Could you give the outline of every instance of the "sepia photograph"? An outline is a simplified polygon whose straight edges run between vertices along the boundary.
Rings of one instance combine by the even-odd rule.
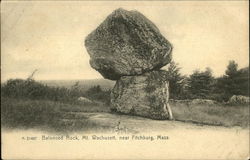
[[[246,160],[250,159],[249,102],[249,0],[176,1],[172,0],[166,1],[93,1],[41,0],[27,1],[3,0],[1,4],[1,159],[141,159],[154,160],[158,159],[185,160],[189,159],[232,160]]]

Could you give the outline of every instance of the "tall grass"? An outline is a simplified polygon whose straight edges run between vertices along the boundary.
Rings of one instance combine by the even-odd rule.
[[[7,126],[8,127],[32,127],[44,125],[53,125],[53,123],[59,120],[62,115],[60,113],[59,108],[59,104],[55,102],[47,101],[41,101],[35,100],[37,101],[27,100],[20,100],[8,98],[1,98],[1,120],[2,124]]]
[[[42,128],[55,131],[67,131],[84,130],[86,131],[90,129],[93,130],[100,130],[109,128],[109,126],[102,126],[101,124],[97,124],[87,119],[89,118],[82,115],[80,117],[72,113],[73,112],[108,112],[108,107],[95,104],[96,106],[93,107],[93,104],[76,104],[74,105],[65,103],[46,100],[33,100],[17,99],[1,97],[1,126],[8,128],[24,128],[22,129],[31,128]]]

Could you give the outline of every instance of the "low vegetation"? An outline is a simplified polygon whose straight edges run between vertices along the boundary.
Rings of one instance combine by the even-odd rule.
[[[47,86],[46,84],[40,83],[30,78],[26,79],[11,79],[1,85],[1,122],[3,127],[12,128],[40,128],[58,131],[90,130],[105,130],[110,129],[110,126],[103,126],[90,121],[87,117],[75,113],[88,112],[110,112],[110,89],[105,89],[98,85],[92,86],[86,90],[77,82],[71,86],[65,87]],[[175,100],[171,102],[173,113],[175,120],[196,123],[202,125],[216,125],[228,127],[239,126],[244,128],[249,127],[249,92],[248,88],[249,76],[249,68],[237,69],[237,65],[234,61],[230,61],[224,76],[217,78],[213,78],[211,69],[208,69],[204,72],[196,71],[187,78],[179,73],[179,69],[175,63],[171,63],[168,72],[168,79],[170,82],[170,98]],[[148,89],[150,93],[151,88]]]
[[[75,113],[88,112],[110,112],[109,106],[101,103],[80,103],[82,102],[69,103],[46,100],[37,100],[21,99],[1,97],[1,122],[3,127],[12,128],[32,128],[45,129],[51,131],[78,131],[76,130],[86,131],[90,130],[95,131],[99,131],[110,130],[112,126],[104,126],[101,124],[90,121],[87,117]],[[244,128],[248,127],[249,117],[249,108],[246,106],[231,106],[219,104],[213,105],[192,105],[172,103],[171,104],[175,120],[179,121],[195,123],[201,125],[212,125],[230,127],[239,126]]]
[[[1,97],[1,123],[3,127],[8,128],[21,128],[19,129],[36,128],[43,129],[51,131],[69,131],[84,130],[82,131],[95,130],[97,131],[102,130],[109,129],[109,126],[102,126],[101,124],[97,124],[88,120],[88,117],[81,116],[80,118],[75,114],[72,113],[77,112],[107,112],[109,111],[108,107],[104,105],[92,104],[83,104],[79,103],[71,104],[47,100],[38,100],[18,99]]]
[[[109,112],[109,102],[110,90],[104,90],[99,86],[94,86],[90,88],[86,91],[81,90],[78,83],[75,83],[72,87],[68,88],[62,87],[54,87],[48,86],[33,80],[34,79],[9,79],[5,84],[1,85],[1,123],[3,127],[12,128],[41,128],[51,130],[60,131],[67,130],[65,131],[84,130],[99,130],[109,128],[108,126],[102,126],[89,121],[87,117],[81,116],[80,119],[75,117],[72,113],[77,112]],[[80,101],[78,97],[84,97],[90,101],[88,102]]]
[[[50,87],[41,83],[38,82],[32,79],[9,79],[5,84],[1,85],[1,97],[4,97],[20,99],[44,100],[58,101],[60,102],[73,103],[80,97],[86,97],[90,99],[95,101],[99,101],[104,103],[109,104],[109,102],[110,90],[103,90],[99,85],[95,86],[93,86],[86,91],[82,90],[80,87],[78,82],[75,83],[71,88],[59,87]]]
[[[249,127],[249,108],[248,106],[234,105],[234,106],[222,104],[209,105],[203,104],[192,105],[182,104],[171,103],[172,111],[175,118],[175,120],[186,122],[190,122],[202,125],[212,125],[229,127],[238,126],[245,128]]]

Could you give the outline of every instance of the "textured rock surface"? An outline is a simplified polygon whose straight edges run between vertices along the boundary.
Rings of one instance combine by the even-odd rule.
[[[166,105],[168,102],[168,87],[166,79],[165,71],[152,71],[139,76],[125,76],[121,77],[121,79],[117,81],[115,86],[112,91],[111,96],[111,100],[112,110],[123,113],[128,114],[132,114],[147,117],[154,119],[169,119],[167,108],[166,110]]]
[[[118,80],[121,76],[132,75],[139,75],[145,72],[160,68],[165,65],[169,63],[171,59],[171,55],[172,47],[170,43],[161,35],[157,27],[149,20],[140,13],[136,11],[127,11],[123,9],[117,9],[106,18],[103,23],[100,24],[96,30],[89,34],[85,40],[85,45],[88,52],[90,56],[90,65],[102,74],[104,78],[114,80]]]
[[[234,105],[249,105],[250,99],[249,97],[240,95],[234,95],[229,99],[228,103]]]

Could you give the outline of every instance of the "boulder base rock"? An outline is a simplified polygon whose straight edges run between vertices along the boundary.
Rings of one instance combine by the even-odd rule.
[[[85,42],[86,49],[90,56],[90,65],[95,69],[101,73],[104,78],[114,80],[118,80],[121,76],[134,75],[139,75],[152,70],[158,69],[166,65],[171,61],[171,57],[172,45],[161,34],[159,30],[153,23],[140,13],[136,11],[127,11],[123,9],[116,9],[112,14],[108,16],[100,26],[86,37]]]
[[[121,113],[137,115],[154,119],[168,119],[169,117],[168,110],[167,112],[166,106],[168,102],[169,93],[168,90],[168,81],[166,81],[166,75],[164,71],[151,71],[153,72],[148,72],[138,76],[125,76],[121,77],[121,79],[117,81],[111,93],[111,100],[112,110]]]

